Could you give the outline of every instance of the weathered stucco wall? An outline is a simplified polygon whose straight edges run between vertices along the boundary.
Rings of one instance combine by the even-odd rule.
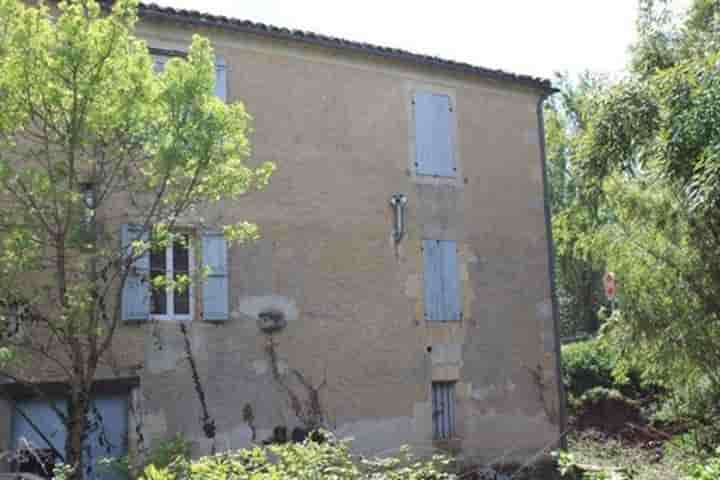
[[[324,413],[338,433],[355,437],[358,450],[389,453],[404,443],[432,448],[431,381],[457,380],[458,440],[448,445],[475,459],[488,461],[508,453],[505,459],[525,457],[558,439],[559,409],[537,109],[539,93],[505,84],[348,53],[227,32],[200,30],[211,37],[228,66],[229,97],[242,100],[254,119],[253,159],[276,162],[278,169],[266,191],[208,208],[202,216],[225,223],[244,219],[259,223],[262,239],[251,245],[233,246],[230,253],[231,321],[218,325],[193,321],[188,330],[210,412],[218,424],[217,448],[234,448],[248,445],[252,432],[241,417],[246,403],[253,409],[258,441],[268,437],[275,425],[297,426],[285,394],[275,381],[265,336],[257,327],[257,312],[272,306],[287,313],[287,328],[273,336],[280,373],[290,380],[293,368],[320,389]],[[116,373],[141,376],[141,390],[134,393],[138,414],[130,423],[140,425],[147,441],[181,432],[196,441],[196,453],[210,450],[202,432],[200,406],[185,358],[184,341],[176,322],[123,326],[113,351]],[[416,88],[450,94],[457,117],[456,145],[459,171],[458,180],[417,178],[413,175],[412,93]],[[423,318],[423,238],[458,240],[464,312],[462,322],[429,325]],[[192,32],[184,25],[143,23],[140,28],[152,47],[185,50]],[[395,191],[408,195],[407,236],[397,245],[393,242],[390,197]]]

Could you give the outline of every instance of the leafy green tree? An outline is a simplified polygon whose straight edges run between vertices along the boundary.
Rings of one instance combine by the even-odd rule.
[[[697,390],[699,384],[709,384],[712,391],[720,392],[720,226],[720,68],[720,0],[695,0],[682,23],[670,15],[667,2],[644,0],[640,2],[639,39],[632,52],[628,75],[589,98],[589,117],[578,143],[577,165],[581,197],[592,199],[610,220],[585,231],[582,248],[597,255],[619,276],[619,306],[608,327],[628,356],[641,362],[647,375],[675,387],[675,392]],[[582,218],[584,211],[570,214]]]
[[[583,246],[583,239],[606,221],[597,196],[582,195],[583,189],[580,167],[581,143],[591,111],[591,98],[605,85],[605,78],[586,73],[574,80],[558,75],[557,82],[560,92],[545,105],[546,152],[550,191],[550,202],[553,219],[553,235],[556,246],[556,274],[561,323],[561,335],[566,336],[596,332],[600,323],[598,313],[603,300],[602,281],[604,271],[602,259],[591,257]]]
[[[186,58],[171,59],[162,73],[156,74],[147,45],[133,34],[137,18],[137,0],[119,0],[106,12],[95,0],[71,0],[51,9],[43,5],[27,6],[17,0],[0,0],[0,233],[0,303],[3,307],[3,374],[22,382],[32,382],[32,371],[22,368],[32,358],[40,358],[53,368],[67,385],[68,411],[57,410],[68,430],[65,458],[74,478],[82,478],[82,443],[86,430],[91,386],[111,346],[120,321],[119,291],[123,286],[134,258],[167,241],[175,223],[198,210],[202,205],[237,196],[265,185],[274,167],[270,164],[249,168],[248,115],[241,103],[226,104],[214,96],[214,56],[208,40],[195,35]],[[120,252],[115,231],[120,216],[141,225],[144,234],[134,240],[131,252]],[[227,235],[236,239],[256,235],[253,225],[242,223],[226,227]],[[8,335],[22,317],[24,334]],[[172,288],[185,288],[194,278],[180,278]]]

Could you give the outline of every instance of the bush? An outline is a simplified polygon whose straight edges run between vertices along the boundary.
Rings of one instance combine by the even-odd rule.
[[[276,480],[332,478],[338,480],[368,480],[372,479],[395,480],[430,480],[453,479],[458,477],[444,471],[451,462],[447,457],[437,455],[425,460],[413,457],[407,449],[402,449],[399,455],[395,457],[370,459],[351,455],[349,442],[336,440],[326,433],[327,441],[322,443],[312,442],[279,444],[218,454],[193,461],[179,459],[163,468],[152,465],[147,466],[140,478],[144,480],[219,480],[231,478],[237,480]]]
[[[632,397],[642,390],[639,371],[633,370],[627,371],[626,366],[621,366],[614,351],[597,339],[592,339],[571,343],[562,347],[563,381],[567,392],[574,398],[579,398],[592,389],[598,387],[617,390],[628,396]],[[618,375],[621,370],[624,375]]]

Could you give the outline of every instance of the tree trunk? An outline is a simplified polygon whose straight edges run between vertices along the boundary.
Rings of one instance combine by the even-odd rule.
[[[88,465],[84,465],[82,456],[84,440],[86,436],[87,422],[87,415],[89,404],[89,396],[84,388],[73,390],[68,407],[68,419],[66,445],[66,464],[72,468],[72,470],[69,476],[69,480],[83,480],[85,475],[85,470]]]

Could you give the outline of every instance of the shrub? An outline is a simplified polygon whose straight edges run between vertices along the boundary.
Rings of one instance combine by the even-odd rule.
[[[578,398],[593,388],[600,387],[617,390],[628,396],[634,396],[644,389],[637,369],[628,369],[627,365],[621,363],[613,349],[598,339],[590,339],[569,344],[562,347],[563,381],[567,392],[574,398]]]
[[[308,479],[365,480],[375,479],[392,480],[430,480],[453,479],[458,477],[444,471],[451,462],[447,457],[437,455],[425,460],[416,458],[404,447],[396,457],[370,459],[351,455],[349,442],[335,440],[331,435],[326,433],[327,442],[319,443],[311,441],[273,445],[223,453],[193,461],[178,460],[163,468],[152,465],[147,466],[140,478],[144,480],[222,480],[230,478],[237,480],[275,480]]]

